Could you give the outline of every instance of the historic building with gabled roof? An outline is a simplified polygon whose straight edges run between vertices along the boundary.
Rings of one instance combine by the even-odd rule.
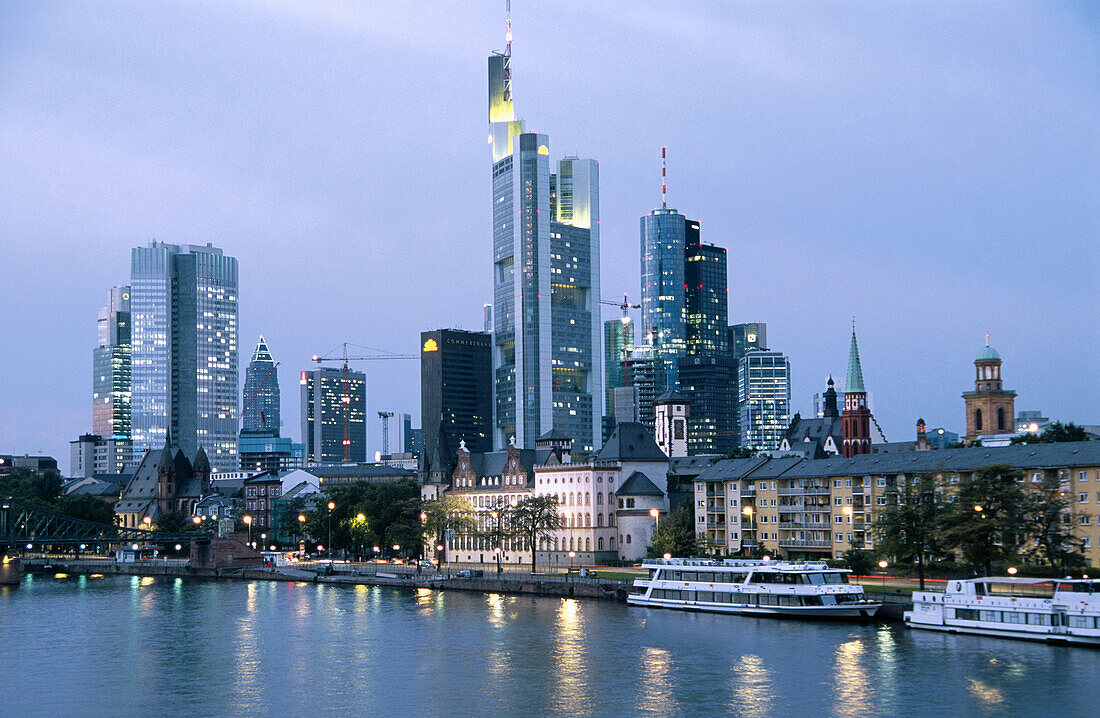
[[[189,460],[180,448],[171,446],[169,435],[161,451],[147,450],[123,490],[121,499],[115,504],[115,512],[124,527],[138,527],[155,525],[163,515],[175,512],[188,516],[192,514],[194,506],[210,489],[211,467],[205,451],[200,445],[193,462]]]

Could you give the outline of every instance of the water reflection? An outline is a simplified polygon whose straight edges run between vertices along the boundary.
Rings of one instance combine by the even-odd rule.
[[[556,613],[553,635],[554,643],[551,678],[556,689],[552,690],[551,704],[556,712],[564,712],[574,715],[590,715],[593,709],[592,696],[589,691],[587,676],[586,650],[584,645],[583,620],[578,603],[575,599],[561,599]]]
[[[873,692],[862,660],[865,649],[863,641],[858,639],[843,643],[836,649],[835,660],[834,683],[836,687],[836,704],[833,711],[839,716],[865,716],[872,704]]]
[[[239,706],[250,705],[259,700],[262,692],[259,679],[260,667],[260,659],[256,632],[258,583],[250,582],[246,586],[245,612],[238,618],[235,645],[236,652],[234,656],[234,682],[232,691],[234,703]]]
[[[636,710],[665,715],[675,714],[676,703],[671,672],[671,654],[666,650],[653,647],[645,647],[642,652],[641,681],[643,688],[642,704],[636,707]]]
[[[968,679],[968,689],[971,695],[981,704],[983,708],[994,708],[999,706],[1004,700],[1004,695],[1001,690],[974,678]]]
[[[738,713],[746,718],[764,718],[771,715],[772,709],[773,694],[767,670],[761,657],[754,655],[744,655],[734,665],[734,683],[729,707],[732,712]]]

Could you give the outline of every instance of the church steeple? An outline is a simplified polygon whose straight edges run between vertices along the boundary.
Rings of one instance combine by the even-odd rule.
[[[871,415],[867,405],[866,395],[853,317],[852,332],[850,346],[848,370],[844,396],[844,409],[841,415],[842,419],[843,438],[842,455],[846,458],[857,455],[870,453],[870,425]]]
[[[856,392],[861,393],[865,392],[863,377],[854,323],[853,319],[848,368],[845,392],[846,394]]]

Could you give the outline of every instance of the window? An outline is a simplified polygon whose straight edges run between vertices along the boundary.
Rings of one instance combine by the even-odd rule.
[[[1042,481],[1042,476],[1041,472],[1033,472],[1031,476],[1032,483],[1038,483]]]
[[[704,491],[704,486],[702,482],[697,482],[696,485],[696,492],[700,492]]]
[[[886,487],[886,478],[884,477],[878,477],[876,480],[876,486],[879,487]]]
[[[1084,514],[1079,517],[1080,525],[1085,526],[1090,525],[1090,515]]]
[[[838,533],[836,534],[835,535],[835,542],[840,543],[844,542],[843,541],[843,535],[842,533]]]
[[[833,483],[834,488],[842,488],[842,480],[840,479],[835,479]]]
[[[1084,482],[1082,481],[1087,481],[1087,471],[1079,471],[1078,474],[1078,480]]]
[[[777,486],[777,482],[776,481],[772,481],[771,484],[771,488],[772,490],[776,490]]]
[[[596,497],[596,504],[599,505],[603,505],[603,493],[601,492],[597,492]]]
[[[1089,498],[1089,494],[1086,492],[1080,492],[1079,495],[1079,503],[1083,504],[1088,503]]]
[[[842,506],[843,504],[843,497],[837,496],[838,497],[834,497],[834,505],[837,506]]]
[[[760,490],[767,490],[767,482],[760,482],[758,488]]]
[[[997,420],[998,430],[1004,431],[1005,427],[1005,413],[1003,408],[997,408]]]
[[[1082,543],[1081,544],[1083,548],[1091,548],[1091,538],[1086,536],[1081,539]]]
[[[847,478],[846,480],[845,478],[845,487],[850,488],[854,485],[851,478]]]
[[[632,542],[631,536],[632,535],[628,534],[626,536],[626,543],[629,544]]]
[[[978,431],[983,429],[982,413],[981,409],[976,409],[974,417],[975,417],[975,427]]]
[[[843,516],[838,515],[834,517],[834,523],[839,524],[843,523]]]
[[[878,496],[877,498],[876,496],[876,505],[881,506],[885,506],[887,502],[886,501],[886,497],[882,496]]]

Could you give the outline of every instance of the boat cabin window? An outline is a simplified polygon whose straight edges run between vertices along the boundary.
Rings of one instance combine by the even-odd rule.
[[[805,581],[812,585],[839,584],[847,583],[847,575],[840,573],[811,573],[804,575]]]
[[[1095,582],[1083,582],[1079,583],[1058,583],[1058,592],[1067,592],[1086,593],[1090,594],[1095,593],[1097,586]]]
[[[1028,597],[1053,598],[1055,588],[1054,582],[1047,582],[1035,584],[1019,583],[981,582],[975,584],[976,595],[994,595]]]

